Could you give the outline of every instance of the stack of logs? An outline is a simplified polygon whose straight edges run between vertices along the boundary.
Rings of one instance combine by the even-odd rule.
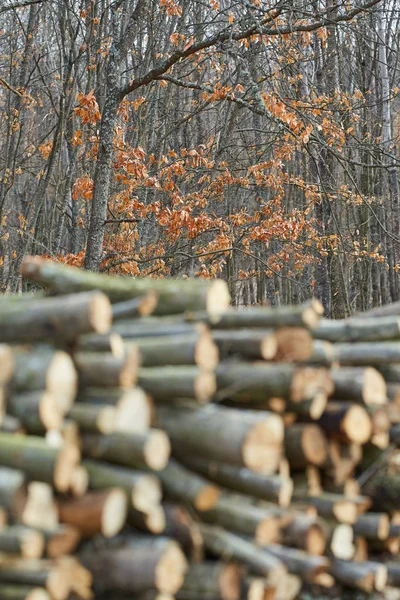
[[[398,304],[340,322],[322,319],[323,308],[318,301],[295,307],[232,309],[224,281],[129,279],[89,273],[31,257],[22,264],[23,277],[41,285],[42,292],[0,298],[0,600],[69,600],[97,598],[157,600],[293,600],[305,591],[378,594],[400,585],[400,434],[400,315]]]

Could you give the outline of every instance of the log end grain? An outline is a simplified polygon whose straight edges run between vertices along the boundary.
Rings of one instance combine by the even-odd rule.
[[[88,306],[88,320],[92,328],[92,331],[100,334],[104,334],[108,332],[112,323],[112,309],[111,304],[107,296],[101,292],[94,294]]]
[[[125,391],[118,402],[117,407],[115,426],[115,432],[122,433],[143,433],[147,431],[150,425],[153,407],[152,402],[141,388],[136,387]]]
[[[102,528],[101,526],[102,534],[106,537],[112,537],[121,531],[126,521],[127,511],[127,506],[126,495],[124,491],[119,489],[113,489],[109,494],[105,502],[102,517]]]
[[[11,379],[14,372],[15,364],[13,352],[10,346],[5,344],[0,344],[0,386],[7,384]]]
[[[230,304],[231,299],[228,286],[226,282],[221,279],[215,279],[212,283],[207,293],[206,306],[206,310],[211,318],[217,317],[225,312],[228,308]]]
[[[148,512],[150,508],[156,506],[161,502],[162,492],[160,481],[156,476],[144,473],[136,483],[132,491],[131,499],[133,507],[140,511]]]
[[[268,412],[266,418],[254,425],[248,432],[242,446],[243,463],[250,469],[263,474],[271,474],[277,471],[282,455],[282,445],[284,434],[283,420],[280,416]]]
[[[165,550],[156,567],[155,574],[155,586],[157,590],[174,595],[181,587],[183,583],[185,573],[187,569],[187,561],[182,551],[177,543],[173,541],[169,541]]]
[[[357,444],[364,444],[368,442],[372,433],[372,421],[365,409],[361,406],[356,405],[352,405],[348,410],[342,422],[342,429],[348,439]]]
[[[204,404],[208,402],[212,397],[215,393],[217,389],[216,378],[213,372],[205,371],[201,371],[195,379],[194,384],[194,394],[196,399],[200,404]]]
[[[211,484],[207,485],[204,485],[200,491],[196,496],[193,502],[195,508],[199,511],[205,511],[209,510],[213,508],[217,502],[220,496],[220,492],[219,488]]]
[[[171,447],[169,439],[167,435],[163,430],[153,429],[149,433],[148,438],[145,443],[144,452],[143,452],[145,461],[149,468],[157,471],[165,468],[169,460],[171,452]]]
[[[76,396],[78,387],[78,376],[73,362],[70,356],[66,353],[61,351],[57,351],[49,366],[46,377],[46,390],[51,393],[57,398],[63,414],[66,414],[72,406]]]
[[[53,479],[54,487],[61,492],[65,492],[69,489],[75,468],[77,467],[80,459],[80,452],[77,446],[70,443],[65,443],[59,452],[54,469]]]
[[[207,370],[213,370],[217,365],[219,361],[219,351],[217,346],[213,340],[209,332],[204,332],[198,339],[195,344],[194,353],[194,362],[200,367]]]
[[[385,404],[387,400],[387,392],[385,379],[379,371],[371,367],[367,367],[364,372],[362,395],[365,404],[370,405]]]

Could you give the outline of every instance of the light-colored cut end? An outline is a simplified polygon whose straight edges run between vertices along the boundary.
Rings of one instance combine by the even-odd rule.
[[[77,467],[80,460],[80,451],[76,445],[65,443],[63,447],[60,450],[57,457],[53,475],[54,485],[57,490],[61,492],[65,492],[69,489],[75,468]]]
[[[46,529],[52,529],[56,527],[58,523],[58,511],[53,496],[53,491],[50,485],[40,482],[30,482],[27,488],[27,497],[25,505],[21,513],[21,519],[24,524],[31,527],[36,527]]]
[[[256,528],[255,535],[256,542],[260,545],[264,546],[270,544],[278,543],[279,539],[280,529],[280,520],[277,518],[268,517],[260,522]]]
[[[385,404],[387,400],[387,389],[385,379],[379,371],[371,367],[367,367],[364,371],[363,385],[362,394],[365,404],[370,405],[378,405]]]
[[[285,508],[289,506],[292,498],[294,487],[293,480],[288,477],[281,483],[281,488],[279,492],[278,501],[279,506]]]
[[[54,567],[47,577],[46,586],[52,600],[67,600],[70,592],[70,583],[67,571],[61,566]]]
[[[46,377],[46,391],[50,392],[57,400],[63,415],[65,415],[71,408],[76,397],[78,385],[78,375],[71,357],[66,353],[62,351],[57,351],[54,356],[48,369]]]
[[[207,293],[206,308],[207,313],[212,317],[217,317],[224,313],[228,308],[230,304],[231,299],[228,286],[226,282],[221,279],[215,279],[212,283]]]
[[[327,455],[327,440],[321,428],[316,425],[311,424],[304,427],[302,434],[302,438],[301,443],[304,455],[308,463],[313,465],[320,466],[326,461]]]
[[[286,400],[278,397],[268,398],[268,408],[274,412],[281,414],[285,412],[286,408]]]
[[[311,419],[316,420],[320,418],[327,407],[328,401],[327,395],[323,392],[319,392],[321,393],[316,394],[311,401],[311,404],[309,408],[309,412]]]
[[[328,370],[324,368],[305,367],[297,369],[292,379],[291,386],[291,401],[295,403],[313,398],[317,395],[323,393],[329,396],[333,393],[334,388],[334,384]]]
[[[349,525],[345,524],[340,524],[335,527],[331,538],[330,547],[331,551],[336,558],[342,560],[349,560],[353,559],[355,552],[353,528]]]
[[[11,379],[13,375],[15,367],[14,355],[11,347],[5,344],[0,344],[0,387],[8,383]]]
[[[118,412],[116,407],[112,406],[104,406],[99,412],[96,422],[97,422],[97,427],[99,432],[105,435],[111,434],[116,431],[117,414]]]
[[[220,574],[218,582],[219,585],[220,595],[223,600],[239,600],[240,596],[240,572],[238,566],[231,564],[227,564],[229,565],[225,565]]]
[[[120,386],[123,388],[129,388],[135,385],[137,381],[138,376],[138,372],[140,364],[140,353],[138,347],[134,345],[130,345],[129,349],[126,353],[124,363],[121,369],[120,376]]]
[[[132,494],[132,505],[139,511],[147,513],[151,508],[160,504],[162,497],[162,490],[159,479],[153,475],[143,474],[135,484]]]
[[[78,465],[74,470],[72,474],[70,485],[70,490],[71,494],[75,497],[80,497],[84,496],[88,489],[89,485],[89,475],[87,470],[83,465]]]
[[[326,547],[326,538],[322,526],[318,523],[314,523],[310,525],[306,534],[306,549],[309,554],[318,556],[323,555]]]
[[[334,516],[338,522],[346,524],[354,524],[357,519],[357,508],[353,502],[345,500],[341,501],[337,501],[333,507],[332,511]]]
[[[28,594],[26,595],[25,600],[50,600],[50,597],[48,593],[44,588],[38,588],[40,587],[30,590]]]
[[[365,444],[370,439],[372,432],[372,422],[367,412],[362,406],[352,405],[348,410],[342,422],[342,430],[350,441],[360,444]]]
[[[49,558],[58,558],[62,556],[67,555],[73,552],[79,543],[81,537],[78,529],[69,525],[62,525],[54,535],[52,535],[46,545],[46,552]]]
[[[89,305],[88,312],[88,319],[94,333],[104,334],[108,332],[112,323],[112,307],[110,301],[106,295],[101,292],[97,292],[93,297]]]
[[[195,508],[200,511],[204,511],[212,509],[215,505],[220,495],[220,491],[215,485],[209,484],[211,485],[205,485],[202,489],[197,495],[194,501]]]
[[[150,431],[143,450],[146,465],[153,470],[161,470],[165,468],[169,460],[171,452],[171,447],[169,439],[167,435],[164,431],[155,429]]]
[[[43,426],[47,430],[60,430],[62,426],[63,420],[63,415],[59,404],[53,394],[48,392],[44,392],[41,397],[39,404],[39,414],[40,420]]]
[[[28,559],[38,559],[43,555],[45,543],[44,537],[39,531],[29,530],[20,534],[20,548],[22,557]]]
[[[172,541],[168,543],[168,544],[164,552],[155,569],[155,586],[158,591],[174,595],[182,586],[184,580],[184,576],[187,569],[187,561],[182,551],[176,542]]]
[[[277,584],[276,587],[277,593],[275,598],[281,598],[287,600],[295,600],[299,596],[302,585],[302,580],[298,576],[290,574],[285,574]]]
[[[103,535],[106,537],[112,537],[121,531],[126,522],[128,506],[126,494],[123,490],[115,489],[110,491],[104,505],[102,516],[101,530]]]
[[[146,295],[141,298],[138,309],[139,314],[143,317],[151,315],[154,311],[157,305],[158,301],[158,294],[154,291],[149,291]]]
[[[330,574],[325,572],[321,572],[316,574],[312,577],[312,583],[319,586],[327,588],[331,588],[335,585],[335,581],[334,577]]]
[[[154,506],[144,517],[145,524],[150,532],[157,535],[161,534],[165,530],[166,524],[166,518],[164,510],[161,506]]]
[[[115,432],[124,433],[143,433],[147,431],[151,423],[152,409],[152,404],[145,392],[140,388],[133,388],[135,389],[125,391],[118,402],[117,407],[115,426]]]
[[[282,447],[284,432],[283,419],[278,415],[271,414],[265,419],[251,428],[247,434],[242,446],[242,453],[244,464],[250,469],[263,474],[271,474],[277,471],[280,461],[282,453]]]
[[[379,592],[383,591],[386,586],[388,577],[388,573],[387,568],[386,566],[381,564],[376,567],[374,582],[374,588]]]
[[[382,514],[379,518],[379,520],[377,530],[377,535],[378,539],[382,540],[386,540],[389,536],[390,528],[390,520],[388,515],[386,514]]]
[[[271,360],[275,358],[278,350],[278,343],[276,335],[274,333],[265,335],[261,341],[260,346],[260,351],[261,357],[265,360]]]
[[[217,346],[214,342],[209,332],[205,332],[205,333],[201,335],[195,344],[194,355],[194,361],[199,367],[207,370],[211,370],[215,369],[219,361],[219,351]]]
[[[115,332],[109,334],[109,338],[110,348],[112,354],[115,358],[122,359],[125,354],[125,348],[124,341],[121,335]]]
[[[283,327],[276,330],[275,335],[277,346],[277,350],[275,359],[286,362],[305,362],[311,357],[313,348],[313,339],[310,333],[307,329],[299,327]]]
[[[196,377],[194,384],[194,393],[196,400],[201,404],[208,403],[215,393],[217,388],[216,383],[216,378],[213,372],[203,371]]]
[[[255,578],[248,584],[247,591],[247,597],[246,595],[247,600],[265,600],[265,586],[266,584],[264,580],[260,578]],[[273,597],[275,598],[275,594]]]

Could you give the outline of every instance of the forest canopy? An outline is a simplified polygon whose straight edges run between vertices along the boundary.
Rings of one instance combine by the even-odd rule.
[[[313,296],[320,299],[331,316],[339,317],[399,298],[400,242],[399,150],[400,144],[400,4],[393,0],[0,0],[0,290],[6,292],[20,290],[19,268],[25,254],[37,254],[89,269],[128,275],[222,277],[228,281],[235,304],[260,302],[297,303]]]

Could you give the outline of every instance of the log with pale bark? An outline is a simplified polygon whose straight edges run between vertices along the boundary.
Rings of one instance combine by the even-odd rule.
[[[83,537],[92,537],[97,534],[101,534],[105,537],[111,537],[120,532],[126,521],[127,513],[127,498],[125,492],[120,488],[108,488],[110,489],[88,493],[84,496],[79,498],[59,500],[57,503],[61,522],[75,527]]]
[[[124,538],[119,542],[118,538],[108,546],[99,547],[95,553],[90,547],[80,555],[82,563],[92,572],[96,588],[99,592],[111,592],[118,591],[133,595],[150,589],[154,589],[161,593],[174,594],[181,588],[187,568],[187,562],[178,542],[164,537],[153,537],[136,535],[128,538]]]
[[[91,460],[86,460],[82,463],[87,470],[89,475],[89,487],[94,490],[106,490],[112,487],[118,487],[125,491],[131,505],[138,510],[145,512],[161,502],[162,492],[158,478],[154,475],[149,474],[118,466]]]
[[[71,444],[65,444],[61,447],[53,447],[40,437],[32,436],[16,435],[4,433],[0,433],[0,464],[12,468],[19,468],[23,470],[29,478],[34,480],[52,484],[59,492],[67,491],[69,486],[74,467],[79,463],[80,455],[78,448]]]
[[[115,332],[104,334],[89,334],[80,336],[73,344],[73,352],[103,352],[112,354],[116,358],[122,359],[125,354],[125,347],[123,337]]]
[[[57,339],[72,340],[79,335],[90,332],[105,333],[110,329],[112,318],[112,312],[111,305],[107,297],[99,291],[93,291],[86,293],[65,295],[61,298],[50,298],[32,299],[29,303],[16,300],[12,303],[7,301],[3,304],[0,298],[0,339],[5,342],[11,342],[15,343]]]
[[[140,355],[138,350],[131,347],[123,358],[117,358],[109,353],[92,352],[94,353],[84,352],[74,354],[74,362],[78,372],[79,381],[79,385],[83,387],[96,386],[129,388],[135,385],[138,374],[140,359]]]
[[[50,600],[49,594],[45,588],[34,586],[21,584],[2,584],[1,589],[0,596],[1,600]]]
[[[295,423],[294,425],[285,428],[285,435],[284,439],[285,451],[285,455],[292,469],[296,470],[303,469],[308,465],[322,466],[325,462],[327,457],[327,440],[322,429],[316,425],[312,424]]]
[[[6,385],[12,378],[14,372],[15,364],[13,350],[9,345],[1,343],[0,346],[0,387]]]
[[[216,390],[216,382],[214,373],[209,371],[203,370],[196,366],[164,366],[162,367],[152,367],[142,368],[139,370],[138,383],[156,402],[172,403],[177,400],[182,399],[195,399],[200,404],[204,404],[210,401]]]
[[[322,340],[314,339],[313,341],[311,354],[307,361],[309,365],[323,366],[330,367],[337,366],[337,362],[335,358],[334,350],[334,346],[329,342]]]
[[[315,338],[332,342],[360,342],[394,340],[400,338],[400,315],[387,315],[379,318],[369,317],[362,317],[339,320],[322,319],[317,328],[312,331]]]
[[[387,400],[386,385],[384,377],[375,369],[371,367],[344,367],[331,370],[330,374],[333,380],[334,386],[333,397],[338,400],[342,400],[358,402],[367,405],[377,405],[385,404]]]
[[[283,437],[283,423],[281,417],[272,413],[264,411],[244,411],[211,405],[199,408],[158,406],[156,413],[156,425],[165,430],[171,439],[173,450],[178,456],[190,453],[201,457],[246,467],[257,472],[268,474],[276,472],[281,456]]]
[[[61,351],[56,351],[49,347],[43,346],[36,346],[28,351],[14,351],[15,363],[15,369],[12,381],[12,388],[16,392],[40,391],[44,390],[55,396],[64,414],[69,410],[75,400],[78,384],[78,376],[71,357],[65,352]]]
[[[16,525],[0,529],[0,553],[10,554],[29,559],[36,559],[42,556],[44,549],[44,537],[40,532],[24,526]]]
[[[112,311],[113,321],[125,318],[146,317],[153,313],[156,308],[158,301],[158,294],[154,291],[150,291],[144,295],[112,304]]]
[[[104,434],[106,435],[112,433],[116,430],[117,412],[117,407],[110,405],[101,405],[82,403],[75,403],[67,414],[68,418],[74,421],[78,424],[80,431]]]
[[[176,600],[240,600],[240,568],[235,564],[228,564],[221,562],[210,562],[191,564],[187,570],[185,576],[182,586],[175,595]]]
[[[365,444],[370,439],[372,432],[372,423],[367,411],[360,405],[344,402],[329,401],[326,409],[317,422],[318,424],[330,438],[347,443]]]
[[[339,343],[334,345],[335,357],[340,365],[364,366],[379,367],[389,365],[392,363],[400,363],[400,341],[389,341],[385,342],[369,342]]]
[[[389,515],[385,513],[378,513],[370,512],[358,517],[357,521],[353,524],[353,528],[355,535],[364,537],[368,540],[385,540],[389,537],[390,529],[390,522]]]
[[[244,496],[239,496],[229,495],[225,493],[220,496],[217,501],[211,509],[201,512],[200,516],[203,521],[220,526],[230,531],[253,538],[257,544],[265,545],[275,543],[279,540],[281,521],[280,517],[274,509],[270,509],[255,505],[250,502],[251,499]]]
[[[291,478],[279,475],[268,475],[256,473],[247,468],[209,460],[188,454],[184,455],[180,456],[181,462],[190,469],[202,475],[217,484],[241,493],[268,501],[275,502],[280,506],[285,507],[289,505],[291,500],[293,489],[293,482]]]
[[[152,317],[138,320],[128,319],[122,319],[113,323],[112,330],[123,338],[125,342],[134,341],[138,338],[149,338],[167,336],[194,336],[210,330],[204,323],[193,323],[187,322],[180,317],[168,317]]]
[[[300,576],[303,581],[310,583],[316,582],[318,577],[321,573],[327,573],[330,566],[330,561],[326,557],[308,554],[308,553],[301,550],[284,546],[273,544],[269,544],[266,548],[269,552],[283,563],[291,574]]]
[[[334,560],[331,565],[330,572],[335,578],[339,582],[348,587],[361,590],[367,593],[375,591],[381,591],[385,588],[387,581],[387,570],[384,564],[369,562],[358,562]]]
[[[192,334],[179,336],[175,335],[168,336],[136,338],[133,342],[126,342],[125,346],[128,352],[131,346],[138,347],[141,357],[141,365],[144,367],[151,367],[171,365],[195,365],[203,369],[214,370],[219,361],[219,354],[217,345],[207,330]]]
[[[25,430],[30,433],[42,435],[48,430],[60,430],[63,422],[63,412],[61,407],[58,402],[57,397],[52,393],[45,391],[35,391],[12,394],[8,400],[7,407],[9,414],[19,419]]]
[[[120,465],[132,468],[143,468],[157,471],[164,468],[167,464],[170,456],[170,443],[168,437],[164,431],[157,429],[152,429],[143,433],[126,434],[118,433],[106,436],[102,435],[86,434],[82,435],[82,449],[83,455],[95,459],[103,460]]]
[[[58,294],[62,294],[92,290],[99,290],[109,297],[112,303],[120,302],[143,296],[151,291],[158,295],[158,302],[153,314],[170,314],[179,313],[189,310],[205,310],[211,315],[218,315],[226,310],[230,301],[230,297],[227,285],[223,280],[215,280],[185,279],[187,280],[138,278],[102,275],[62,265],[36,257],[25,257],[21,270],[23,277],[44,285],[51,291]]]
[[[278,346],[274,330],[241,329],[233,330],[215,330],[212,331],[212,338],[218,348],[221,359],[225,359],[236,356],[244,358],[248,360],[273,360],[277,353]]]
[[[71,587],[67,573],[62,563],[56,563],[52,561],[35,559],[9,558],[0,557],[0,589],[6,584],[14,584],[31,586],[44,588],[52,600],[67,600]]]
[[[317,496],[305,495],[294,492],[295,499],[310,505],[316,508],[320,516],[329,519],[334,519],[340,523],[350,524],[354,524],[359,516],[363,514],[370,508],[372,503],[370,498],[366,496],[347,497],[343,495],[330,493],[324,493]]]

